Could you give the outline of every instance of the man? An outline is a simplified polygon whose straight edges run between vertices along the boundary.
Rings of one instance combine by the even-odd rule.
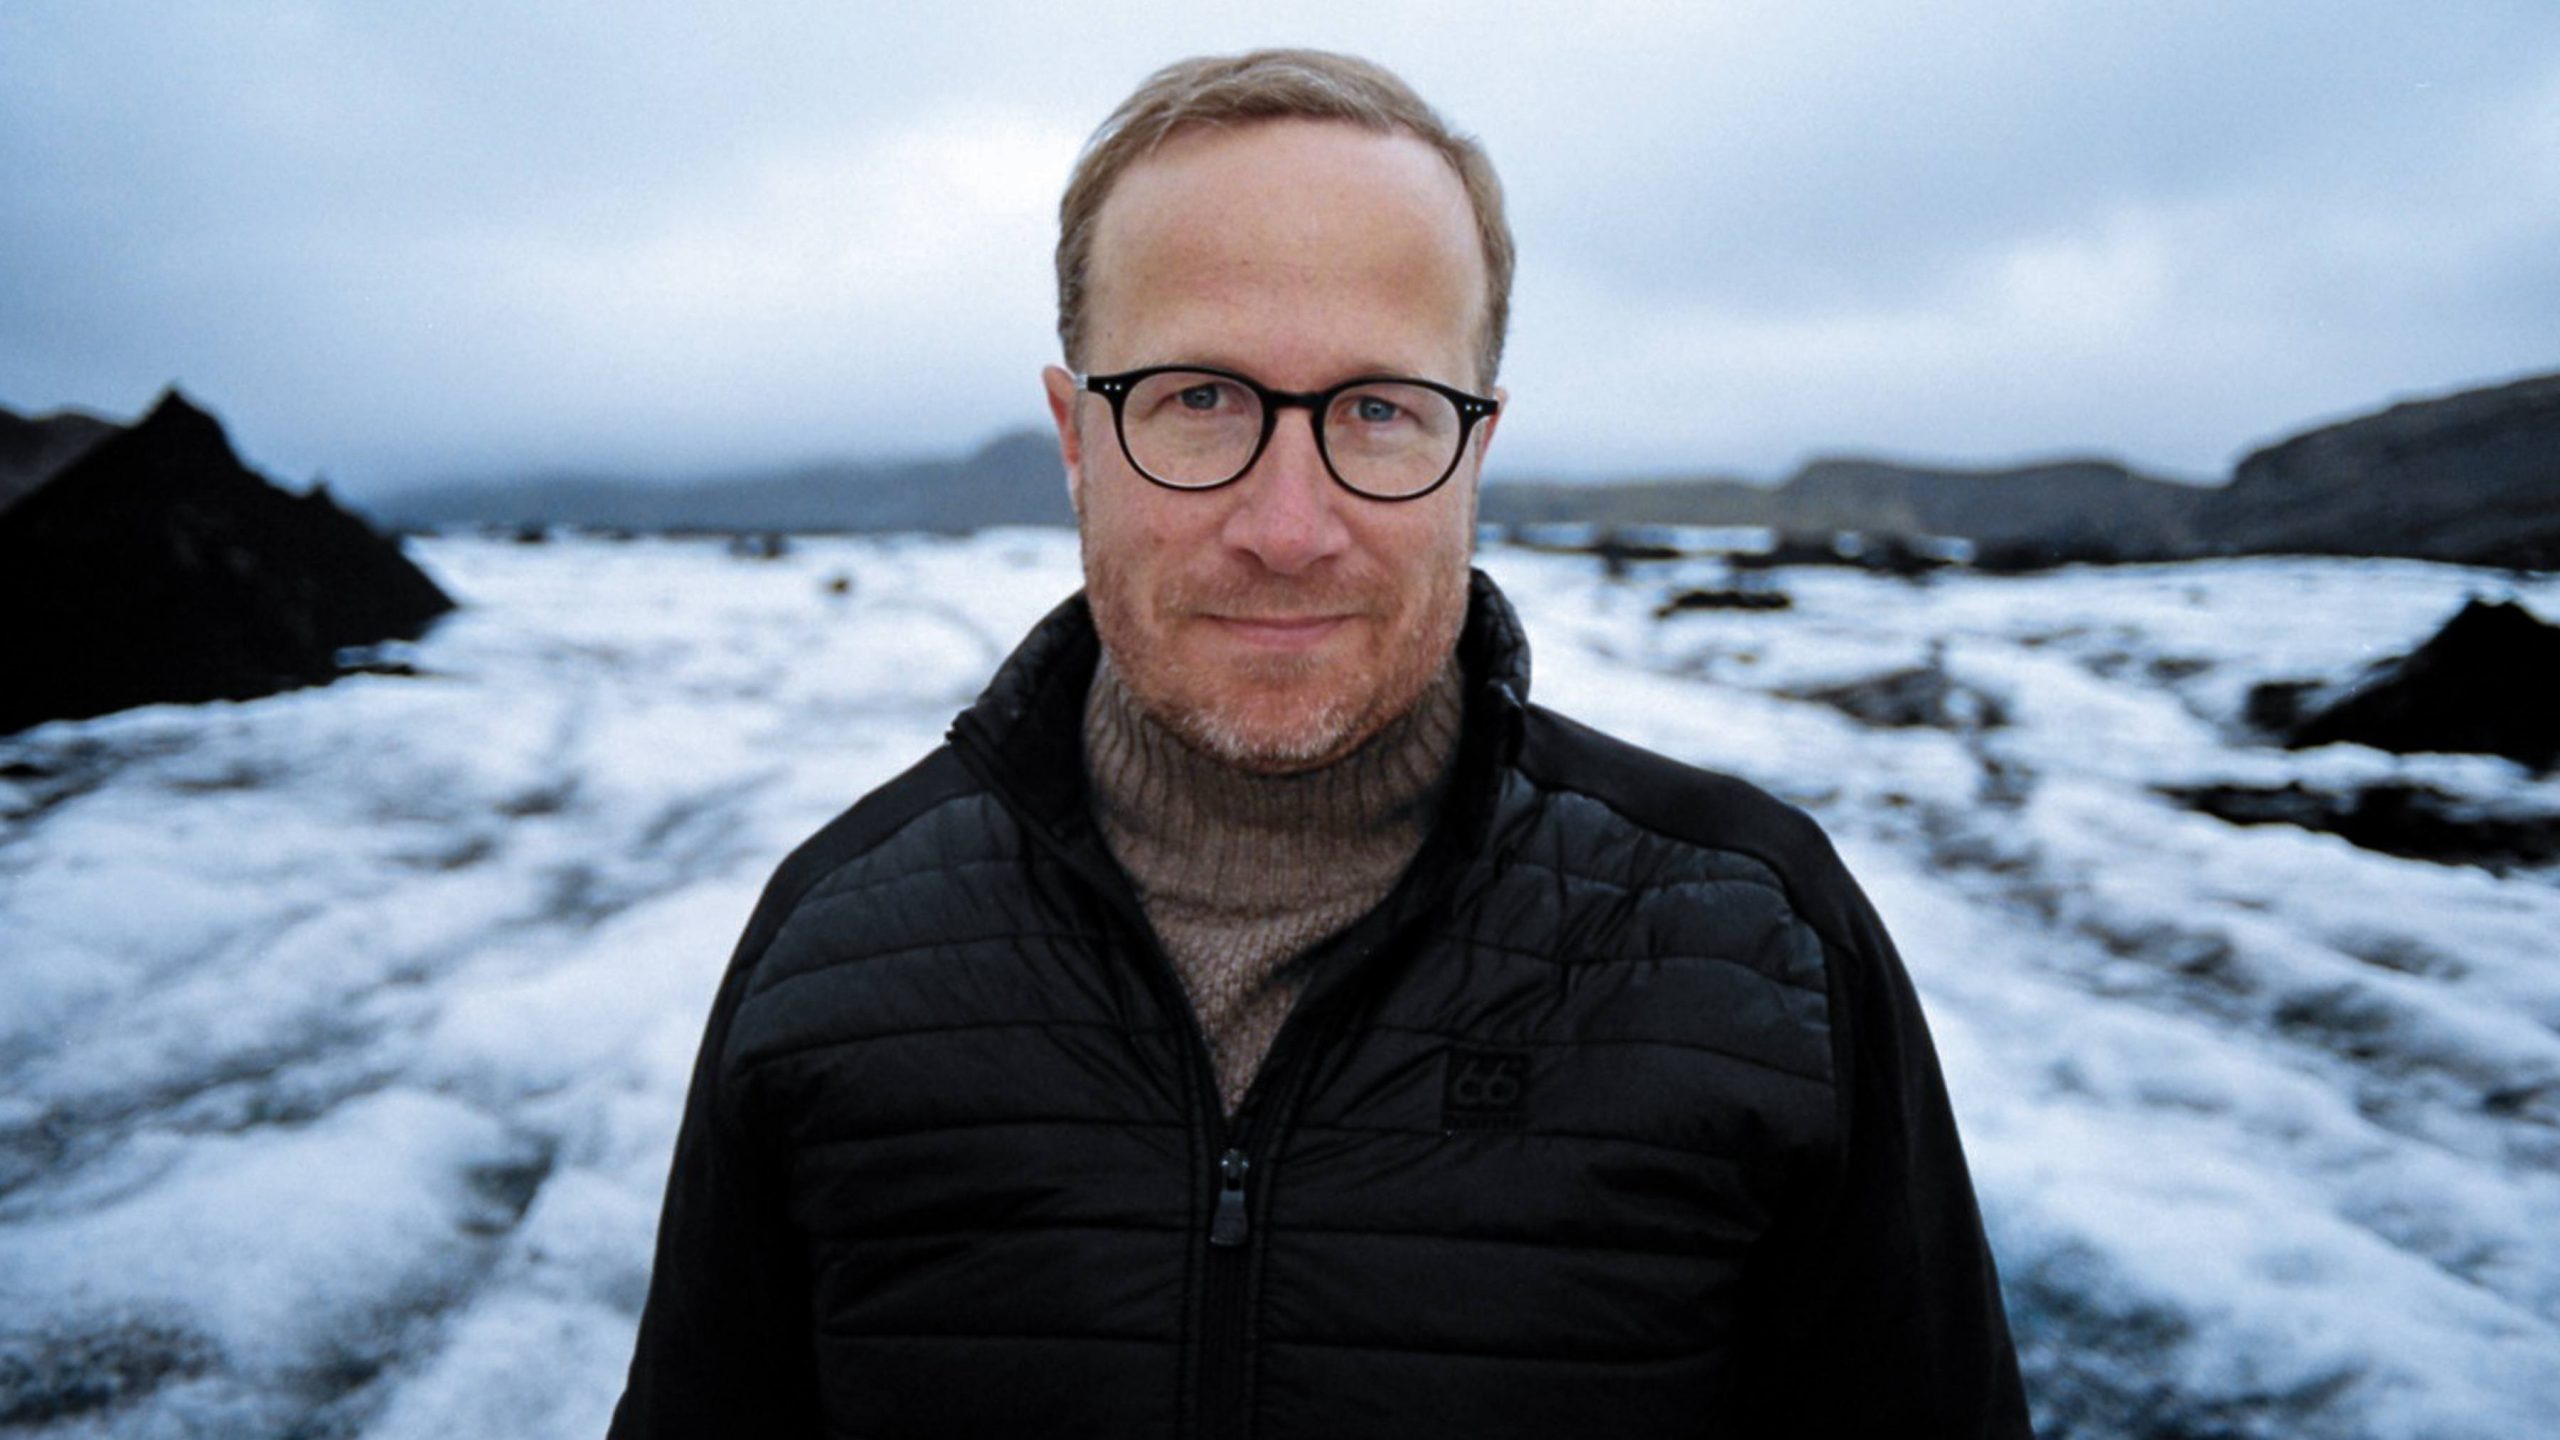
[[[2025,1433],[2014,1355],[1939,1075],[1908,984],[1878,923],[1810,821],[1749,788],[1619,744],[1527,702],[1526,642],[1498,591],[1468,569],[1479,467],[1494,430],[1512,251],[1491,166],[1390,74],[1343,56],[1273,52],[1168,67],[1107,121],[1068,186],[1058,255],[1065,367],[1044,376],[1082,535],[1087,588],[1040,624],[937,751],[833,822],[780,868],[717,998],[678,1146],[653,1283],[616,1435],[1562,1436]]]

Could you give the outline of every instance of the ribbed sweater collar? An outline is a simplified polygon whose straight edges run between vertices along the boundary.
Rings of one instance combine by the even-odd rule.
[[[1250,773],[1196,750],[1146,715],[1105,656],[1098,665],[1085,705],[1084,740],[1095,811],[1109,845],[1151,912],[1168,899],[1195,913],[1264,917],[1281,924],[1292,910],[1333,908],[1346,891],[1383,894],[1417,850],[1434,819],[1456,749],[1463,710],[1462,680],[1454,658],[1442,668],[1414,707],[1349,756],[1314,770],[1282,775]]]

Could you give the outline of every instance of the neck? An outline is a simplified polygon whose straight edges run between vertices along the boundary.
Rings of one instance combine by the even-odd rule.
[[[1107,845],[1132,882],[1150,923],[1182,978],[1216,1061],[1225,1104],[1234,1109],[1298,988],[1290,963],[1383,900],[1412,859],[1437,814],[1455,752],[1463,706],[1458,666],[1448,661],[1414,707],[1343,759],[1311,770],[1275,776],[1246,771],[1193,748],[1152,719],[1104,655],[1088,696],[1083,734],[1096,814]]]

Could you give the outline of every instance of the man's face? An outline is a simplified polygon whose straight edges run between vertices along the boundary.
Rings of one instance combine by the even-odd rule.
[[[1140,705],[1193,746],[1243,767],[1278,774],[1334,761],[1411,707],[1452,649],[1464,617],[1478,475],[1493,421],[1480,423],[1449,483],[1420,500],[1380,502],[1348,493],[1327,474],[1305,410],[1283,410],[1268,446],[1244,478],[1215,491],[1181,493],[1152,484],[1129,467],[1102,397],[1078,394],[1064,370],[1044,373],[1079,520],[1089,600],[1105,646]],[[1424,142],[1329,122],[1287,120],[1180,134],[1121,176],[1102,207],[1091,263],[1087,360],[1094,374],[1183,362],[1237,370],[1279,390],[1312,391],[1359,375],[1406,375],[1471,388],[1486,274],[1468,201],[1452,168]]]

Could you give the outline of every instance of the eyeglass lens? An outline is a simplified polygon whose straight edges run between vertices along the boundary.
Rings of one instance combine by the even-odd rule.
[[[1236,478],[1252,461],[1265,424],[1261,397],[1236,379],[1210,372],[1166,371],[1139,380],[1121,406],[1121,434],[1135,465],[1162,483],[1184,487],[1214,487]],[[1383,381],[1357,386],[1335,395],[1317,418],[1320,443],[1341,481],[1357,491],[1384,498],[1405,497],[1433,487],[1451,468],[1461,442],[1461,415],[1450,398],[1422,386]]]

